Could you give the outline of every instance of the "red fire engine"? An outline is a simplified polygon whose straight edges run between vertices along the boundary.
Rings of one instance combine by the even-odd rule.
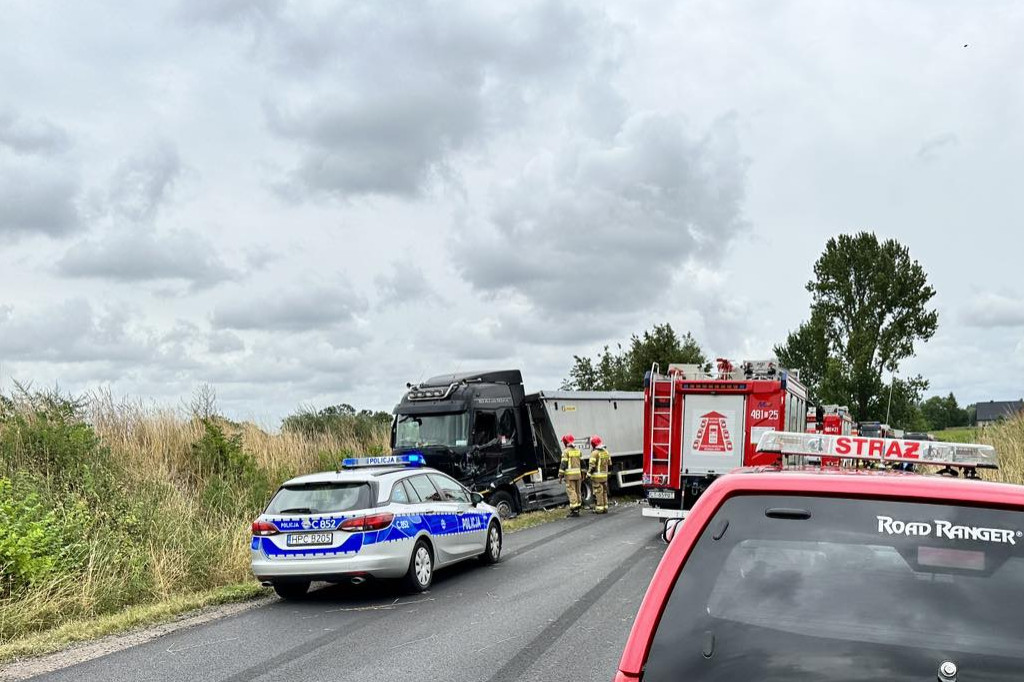
[[[807,408],[806,433],[823,433],[831,435],[850,435],[856,433],[856,426],[848,407],[836,405],[825,405],[819,408]],[[822,414],[822,423],[818,425],[818,412],[820,408]]]
[[[856,433],[856,425],[853,420],[848,407],[836,405],[826,405],[816,408],[808,408],[806,433],[822,433],[830,435],[851,435]],[[840,464],[839,458],[822,457],[820,462],[824,466],[836,466]],[[821,423],[817,422],[820,415]]]
[[[757,453],[756,448],[761,435],[770,431],[801,431],[804,427],[808,394],[795,373],[780,369],[774,361],[743,362],[738,368],[726,359],[717,359],[717,375],[711,375],[698,365],[669,365],[667,375],[663,375],[656,363],[645,379],[645,403],[643,481],[648,501],[643,510],[643,515],[659,518],[681,518],[716,477],[738,467],[776,464],[779,458],[771,453]]]

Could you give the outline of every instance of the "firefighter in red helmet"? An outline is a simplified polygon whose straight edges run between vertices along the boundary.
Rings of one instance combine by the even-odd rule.
[[[569,517],[577,517],[582,506],[581,495],[581,487],[582,471],[580,450],[575,447],[575,439],[573,435],[567,433],[561,438],[564,448],[558,473],[559,480],[564,481],[569,501]]]
[[[603,514],[608,512],[608,477],[610,469],[611,457],[600,436],[594,435],[589,438],[592,449],[589,461],[588,473],[595,497],[594,513]]]

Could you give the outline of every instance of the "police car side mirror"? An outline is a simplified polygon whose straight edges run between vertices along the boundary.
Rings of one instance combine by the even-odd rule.
[[[662,539],[666,544],[670,543],[676,532],[679,525],[682,521],[682,519],[668,519],[665,524],[662,534]]]
[[[473,492],[471,495],[471,502],[474,507],[482,503],[484,500],[483,496],[479,493]]]

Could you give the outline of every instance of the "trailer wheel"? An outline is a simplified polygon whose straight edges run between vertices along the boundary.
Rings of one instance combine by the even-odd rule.
[[[594,498],[593,487],[589,480],[584,480],[581,484],[581,503],[585,506],[589,503],[593,502]]]
[[[511,495],[505,491],[498,491],[491,496],[490,504],[497,509],[500,519],[507,519],[514,515],[515,511],[514,501]]]

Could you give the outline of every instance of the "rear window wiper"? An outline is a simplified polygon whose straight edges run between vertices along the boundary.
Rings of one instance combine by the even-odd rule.
[[[276,512],[279,514],[290,514],[294,513],[299,514],[309,514],[316,513],[315,510],[308,508],[289,508]]]

